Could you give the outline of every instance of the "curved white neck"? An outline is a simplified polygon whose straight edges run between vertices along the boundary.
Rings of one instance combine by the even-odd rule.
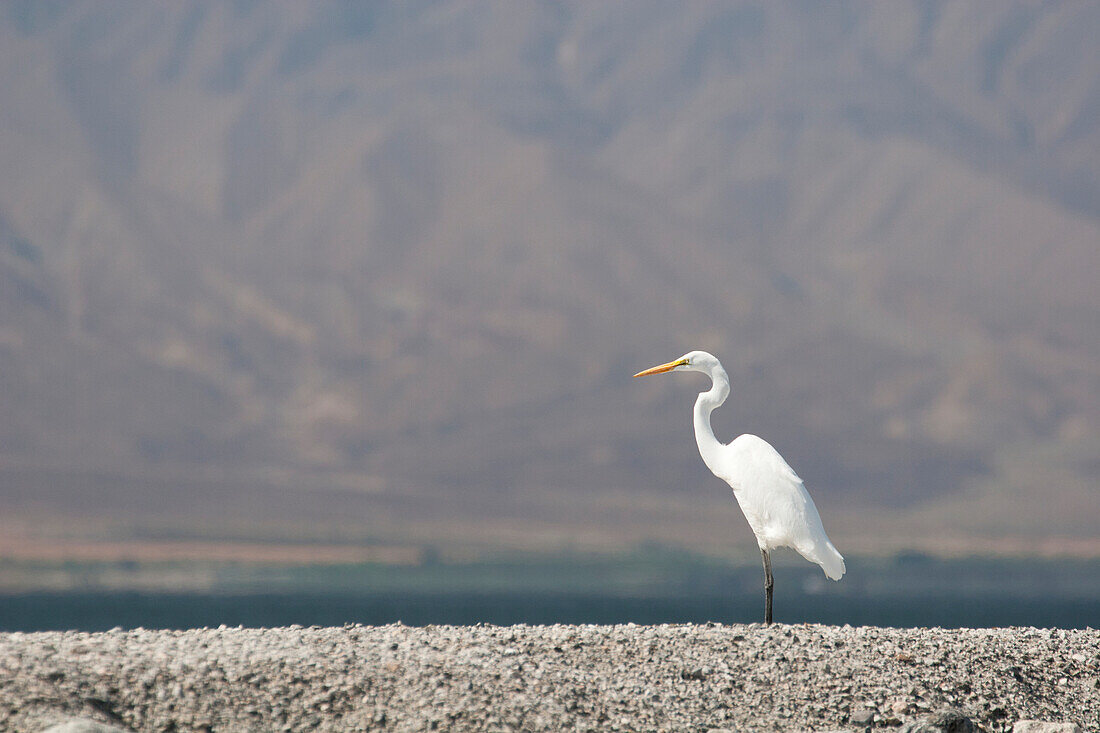
[[[710,418],[711,412],[725,401],[730,391],[728,375],[721,366],[716,366],[709,374],[712,380],[712,386],[710,390],[700,393],[696,401],[694,411],[694,426],[697,443],[702,458],[711,471],[718,474],[716,460],[722,445],[717,439],[714,434]]]

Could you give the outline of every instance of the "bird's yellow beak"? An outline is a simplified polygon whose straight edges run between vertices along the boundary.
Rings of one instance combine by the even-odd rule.
[[[633,375],[635,377],[645,376],[667,372],[679,366],[687,365],[687,359],[681,358],[682,359],[656,366]]]

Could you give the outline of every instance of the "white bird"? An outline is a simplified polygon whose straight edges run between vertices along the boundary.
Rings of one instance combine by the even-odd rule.
[[[714,435],[710,418],[712,411],[725,401],[730,391],[728,375],[716,357],[704,351],[693,351],[674,361],[645,370],[633,376],[638,377],[673,371],[696,371],[709,375],[712,381],[710,390],[700,393],[694,407],[694,429],[699,450],[705,464],[718,477],[729,483],[740,507],[756,537],[761,552],[765,575],[765,625],[772,622],[773,581],[769,551],[777,547],[791,547],[806,559],[821,566],[826,576],[839,581],[845,572],[845,562],[826,534],[816,507],[799,476],[770,444],[755,435],[743,434],[728,444],[721,444]]]

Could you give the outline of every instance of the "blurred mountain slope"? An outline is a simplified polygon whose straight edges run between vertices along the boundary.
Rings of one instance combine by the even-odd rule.
[[[946,533],[1081,534],[1100,521],[1094,498],[1100,431],[1100,50],[1100,10],[1085,4],[573,4],[203,4],[170,5],[9,3],[0,30],[0,501],[8,517],[101,516],[114,527],[219,526],[305,534],[330,526],[400,534],[424,520],[426,536],[477,534],[489,519],[569,535],[572,522],[631,538],[675,536],[692,518],[709,520],[690,541],[745,540],[727,494],[698,461],[689,429],[695,379],[629,380],[633,371],[698,347],[717,353],[730,371],[735,393],[714,419],[720,436],[752,431],[775,443],[811,486],[828,524],[847,536],[920,537],[931,525]]]

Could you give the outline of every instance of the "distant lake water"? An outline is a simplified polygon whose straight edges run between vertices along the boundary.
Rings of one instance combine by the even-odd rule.
[[[37,592],[0,597],[0,631],[68,630],[101,631],[116,627],[181,629],[222,625],[254,627],[361,624],[378,625],[400,621],[409,625],[446,624],[568,624],[754,622],[762,617],[761,599],[720,597],[656,598],[561,594],[470,593],[369,595],[342,593],[256,594],[201,594],[80,592],[48,593]],[[876,598],[863,600],[849,597],[791,596],[776,598],[776,622],[896,626],[987,627],[1020,626],[1083,628],[1100,624],[1100,599],[977,597]]]
[[[663,555],[618,562],[564,560],[408,568],[353,566],[302,569],[286,575],[227,577],[215,592],[148,592],[83,589],[0,594],[0,631],[80,630],[99,631],[116,627],[181,629],[224,625],[254,627],[365,624],[489,624],[744,623],[760,621],[763,614],[762,574],[757,567],[717,565],[688,557]],[[775,618],[777,622],[891,626],[988,627],[1021,626],[1080,628],[1100,626],[1100,561],[990,560],[937,561],[919,557],[849,563],[849,573],[841,583],[824,582],[818,569],[799,563],[776,569]]]

